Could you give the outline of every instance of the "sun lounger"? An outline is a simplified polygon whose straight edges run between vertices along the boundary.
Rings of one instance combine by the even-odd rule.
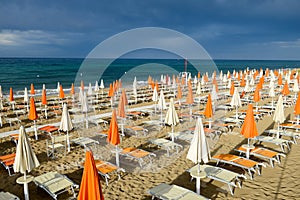
[[[17,124],[21,123],[21,120],[20,119],[16,117],[11,117],[13,118],[6,117],[5,119],[10,125],[11,128],[15,122],[15,124]]]
[[[235,172],[215,166],[207,165],[200,165],[200,169],[201,171],[204,170],[206,174],[207,178],[209,178],[213,180],[219,181],[228,185],[230,191],[233,196],[233,188],[237,187],[241,188],[241,181],[244,179],[246,179],[246,176],[242,174],[239,174]],[[198,170],[198,165],[197,165],[186,171],[190,172],[196,170]]]
[[[260,174],[260,167],[263,166],[265,167],[266,166],[262,163],[261,163],[248,159],[238,156],[231,154],[220,154],[212,157],[212,159],[217,161],[217,166],[220,162],[223,163],[224,163],[236,166],[241,168],[247,171],[251,179],[253,179],[253,173],[258,172],[259,176]]]
[[[148,190],[148,192],[151,196],[152,194],[152,199],[156,198],[164,200],[207,200],[207,198],[197,194],[187,189],[177,185],[171,185],[164,183],[162,183]]]
[[[169,134],[168,132],[170,138],[172,137],[172,133],[174,137],[176,139],[178,139],[183,140],[187,142],[191,142],[193,138],[193,134],[192,134],[189,132],[177,132],[171,133],[170,131]]]
[[[15,134],[10,134],[9,136],[13,142],[15,142],[16,145],[18,142],[19,137],[19,133],[13,133]]]
[[[79,145],[84,147],[85,148],[90,145],[92,145],[96,146],[94,145],[99,144],[99,142],[95,140],[88,137],[77,137],[79,138],[72,139],[71,142],[72,142]]]
[[[121,150],[120,155],[126,156],[128,158],[133,159],[138,161],[141,168],[142,168],[142,164],[146,162],[146,160],[149,160],[150,164],[151,162],[152,164],[151,157],[156,157],[156,155],[147,151],[133,147],[128,147]]]
[[[2,192],[4,191],[0,192],[0,200],[20,200],[20,198],[15,195],[8,192]]]
[[[285,152],[284,146],[285,147],[287,147],[289,151],[290,149],[290,145],[288,144],[293,143],[294,143],[293,141],[289,140],[287,140],[279,138],[275,138],[270,136],[266,136],[260,135],[261,136],[257,136],[254,138],[250,138],[253,140],[261,143],[264,142],[272,143],[276,145],[279,145],[280,146],[282,151]]]
[[[183,149],[182,145],[178,144],[166,139],[162,138],[157,138],[159,139],[153,139],[149,140],[149,142],[160,147],[161,148],[167,151],[167,156],[170,156],[170,152],[172,149],[176,149],[177,154],[178,153],[180,148]]]
[[[0,156],[0,162],[8,172],[10,177],[12,175],[11,172],[11,168],[13,172],[14,171],[13,168],[13,166],[15,159],[16,154],[14,153],[10,154],[8,154],[6,155]]]
[[[52,134],[53,133],[57,131],[58,132],[59,132],[59,128],[55,126],[49,125],[46,126],[44,126],[37,129],[43,133],[47,134],[51,136]]]
[[[108,122],[107,121],[100,118],[96,119],[90,119],[89,121],[92,123],[97,124],[95,125],[100,126],[100,124],[103,128],[107,126]]]
[[[252,148],[249,152],[249,155],[252,155],[256,157],[269,160],[271,166],[274,167],[274,162],[276,162],[280,163],[280,156],[286,157],[285,156],[284,154],[261,147],[255,146],[253,150]],[[246,149],[242,147],[240,147],[235,151],[246,154]]]
[[[34,178],[34,183],[39,187],[45,190],[53,199],[57,199],[58,195],[71,189],[74,199],[76,196],[74,189],[78,187],[78,185],[77,185],[67,177],[64,175],[60,174],[57,172],[48,172],[46,173],[41,175]]]
[[[103,177],[105,178],[106,184],[108,187],[108,179],[110,179],[110,175],[114,173],[116,173],[118,177],[119,180],[120,178],[120,172],[124,172],[126,171],[122,168],[118,167],[115,165],[109,162],[104,161],[100,160],[95,160],[95,164],[99,174]]]
[[[279,128],[286,129],[293,129],[298,131],[300,129],[300,125],[295,124],[291,123],[286,123],[278,125],[281,127]]]
[[[131,132],[135,132],[133,133],[137,136],[140,135],[138,134],[142,132],[145,137],[148,132],[149,131],[141,126],[125,126],[124,128],[125,130]]]
[[[293,138],[294,143],[297,144],[297,140],[295,139],[299,139],[300,135],[300,132],[296,132],[283,130],[284,131],[280,130],[279,133],[279,135],[286,136]],[[278,130],[272,129],[268,129],[270,130],[265,130],[264,132],[270,135],[273,134],[271,135],[276,135],[278,134]]]

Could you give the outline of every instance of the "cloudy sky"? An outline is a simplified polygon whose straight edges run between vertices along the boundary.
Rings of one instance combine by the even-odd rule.
[[[0,57],[84,57],[99,43],[116,34],[130,29],[144,27],[160,27],[175,30],[187,35],[199,42],[214,59],[291,59],[300,60],[300,7],[300,1],[294,0],[206,0],[189,0],[185,1],[177,0],[122,0],[118,1],[110,0],[93,0],[89,1],[75,0],[62,1],[54,0],[14,0],[0,0]]]

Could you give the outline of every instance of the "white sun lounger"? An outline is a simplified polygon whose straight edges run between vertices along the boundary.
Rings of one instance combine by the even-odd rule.
[[[233,194],[233,188],[236,187],[242,188],[241,187],[241,182],[243,179],[247,179],[245,175],[236,173],[226,169],[215,166],[207,165],[200,165],[200,169],[201,171],[204,170],[208,178],[218,181],[222,182],[228,185],[228,186],[232,196]],[[197,165],[186,171],[190,172],[193,171],[198,170],[198,165]]]
[[[193,138],[193,134],[192,134],[189,132],[175,132],[173,133],[169,132],[168,134],[171,139],[172,135],[172,133],[175,139],[183,140],[189,142],[191,142]]]
[[[282,151],[285,152],[284,147],[286,146],[290,151],[290,145],[288,144],[293,143],[294,143],[293,141],[289,140],[287,140],[279,138],[275,138],[270,136],[265,136],[262,135],[258,136],[254,137],[256,138],[251,138],[252,140],[260,142],[260,143],[263,142],[274,143],[272,144],[278,145],[280,146]]]
[[[128,147],[121,150],[120,155],[126,156],[128,158],[135,160],[137,160],[141,168],[143,167],[143,163],[146,163],[146,160],[152,163],[152,157],[156,157],[157,156],[153,153],[151,153],[142,149],[140,149],[133,147]]]
[[[166,150],[167,152],[167,156],[170,156],[170,152],[172,149],[176,149],[177,154],[178,153],[180,148],[183,149],[182,145],[178,144],[166,139],[162,138],[157,138],[159,139],[153,139],[149,140],[149,142],[158,146],[161,148]]]
[[[258,172],[259,176],[260,174],[260,168],[261,166],[266,167],[265,164],[261,163],[245,158],[231,154],[220,154],[212,157],[212,160],[214,160],[218,163],[216,163],[217,166],[220,162],[236,166],[241,168],[247,171],[251,179],[253,179],[253,173]]]
[[[8,192],[2,192],[4,191],[0,192],[0,200],[20,200],[20,198],[15,195]]]
[[[34,183],[38,186],[46,191],[52,198],[57,199],[58,195],[71,189],[72,192],[75,199],[76,195],[74,189],[78,187],[76,184],[64,175],[60,174],[57,172],[49,172],[44,174],[43,174],[34,178]]]
[[[283,130],[280,130],[279,133],[279,135],[286,136],[293,138],[294,143],[297,144],[297,140],[295,139],[299,139],[300,135],[300,132],[296,132]],[[271,130],[265,130],[264,132],[270,135],[277,135],[278,131],[279,130],[273,129],[269,129]]]
[[[164,183],[162,183],[148,190],[148,192],[151,196],[152,194],[152,199],[157,198],[163,200],[207,200],[207,198],[201,195],[199,195],[187,189],[177,185],[171,185]]]
[[[94,145],[99,144],[99,142],[95,140],[88,137],[77,137],[79,138],[72,139],[71,142],[72,142],[79,145],[84,147],[85,148],[90,145],[92,145],[96,146]]]

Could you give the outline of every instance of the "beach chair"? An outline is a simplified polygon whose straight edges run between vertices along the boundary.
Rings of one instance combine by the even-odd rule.
[[[253,138],[250,139],[260,143],[265,142],[271,143],[277,145],[279,145],[281,148],[282,152],[285,152],[285,148],[283,147],[287,147],[288,150],[290,150],[290,143],[295,143],[291,140],[287,140],[279,138],[275,138],[270,136],[266,136],[260,135],[261,136],[257,136]]]
[[[88,137],[80,137],[73,139],[70,141],[81,146],[85,148],[86,148],[91,145],[92,145],[96,146],[94,145],[99,144],[99,142],[95,140]]]
[[[151,196],[152,194],[152,199],[157,198],[163,200],[206,200],[209,199],[201,195],[199,195],[194,192],[180,186],[176,185],[171,185],[164,183],[162,183],[148,190],[148,192]]]
[[[300,132],[296,132],[283,130],[280,130],[279,133],[280,136],[284,136],[291,137],[293,140],[296,145],[297,143],[297,138],[298,140],[300,136]],[[277,135],[278,131],[279,130],[272,129],[268,129],[270,130],[265,130],[264,132],[270,135]]]
[[[51,125],[48,125],[38,128],[38,130],[45,134],[50,135],[51,137],[52,133],[59,132],[59,128],[56,126]]]
[[[19,200],[21,199],[17,196],[11,193],[2,191],[0,193],[0,200]]]
[[[249,152],[249,156],[250,155],[263,159],[267,159],[272,167],[274,167],[274,162],[280,163],[280,156],[285,157],[286,157],[285,154],[279,153],[275,151],[270,150],[262,147],[255,146],[253,150],[252,148]],[[241,147],[235,150],[241,153],[246,154],[247,150],[241,146]]]
[[[68,191],[71,191],[73,195],[74,199],[76,196],[74,189],[74,188],[78,188],[78,185],[77,185],[66,176],[61,174],[57,172],[47,172],[47,173],[40,175],[34,178],[34,180],[33,180],[36,185],[46,191],[53,199],[57,199],[58,195]]]
[[[97,125],[97,126],[101,126],[102,128],[106,128],[108,124],[108,121],[104,120],[100,118],[95,118],[97,119],[90,119],[89,122],[90,122]]]
[[[141,126],[125,126],[124,129],[129,132],[133,132],[136,136],[140,135],[138,134],[141,133],[145,136],[146,136],[148,132],[149,131]]]
[[[20,124],[21,122],[21,120],[17,117],[5,117],[4,120],[11,125],[9,126],[11,127],[15,124]]]
[[[238,156],[231,154],[220,154],[212,157],[212,159],[216,161],[217,162],[216,165],[220,164],[218,163],[223,163],[228,164],[239,167],[243,169],[248,172],[249,175],[252,181],[253,178],[253,175],[256,171],[260,176],[260,168],[261,166],[266,167],[263,163],[261,163],[248,159]]]
[[[175,149],[177,153],[178,153],[180,149],[183,149],[183,146],[181,145],[166,139],[162,138],[157,138],[159,139],[150,139],[149,142],[160,147],[161,148],[167,151],[167,156],[170,156],[170,151]]]
[[[46,149],[47,155],[49,158],[52,154],[52,158],[55,158],[55,152],[57,152],[62,149],[64,149],[64,155],[66,155],[67,137],[67,135],[60,135],[56,136],[50,136],[50,137],[46,139]]]
[[[126,171],[122,168],[118,167],[115,165],[109,162],[104,161],[97,159],[95,160],[95,164],[99,174],[104,178],[105,178],[106,184],[108,187],[108,179],[110,179],[110,175],[115,174],[117,174],[119,180],[121,178],[120,176],[120,172],[124,172]],[[84,167],[84,164],[83,165]]]
[[[241,188],[241,181],[245,179],[247,179],[245,175],[230,171],[230,170],[225,169],[215,166],[207,165],[203,164],[205,165],[200,165],[200,169],[201,171],[204,170],[206,174],[206,177],[211,179],[217,181],[227,184],[230,191],[231,195],[233,195],[234,188],[238,187]],[[198,170],[198,165],[195,166],[187,170],[189,173],[193,171]]]
[[[193,134],[190,133],[190,131],[185,131],[183,132],[172,132],[174,133],[169,132],[168,134],[170,138],[172,138],[172,134],[173,135],[175,139],[183,140],[190,143],[191,142],[193,138]]]
[[[300,125],[292,123],[282,123],[284,124],[280,124],[279,127],[285,130],[288,129],[292,129],[298,131],[300,129]]]
[[[14,153],[10,154],[0,156],[0,162],[7,171],[8,171],[10,177],[12,175],[11,171],[11,169],[14,173],[13,166],[15,159],[16,154]]]
[[[152,162],[152,157],[156,157],[156,155],[147,151],[133,147],[126,147],[128,148],[123,148],[121,152],[120,151],[120,155],[125,156],[130,159],[137,160],[141,168],[144,162],[145,164],[147,159],[151,164]]]

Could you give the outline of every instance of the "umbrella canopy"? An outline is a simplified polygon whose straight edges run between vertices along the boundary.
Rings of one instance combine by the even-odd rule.
[[[59,98],[64,99],[62,98],[66,98],[65,97],[64,91],[62,85],[60,85],[59,89],[60,87],[59,92]]]
[[[17,146],[16,150],[16,154],[15,161],[13,167],[15,172],[26,173],[26,171],[30,172],[33,169],[39,166],[40,164],[32,148],[28,137],[25,131],[25,130],[24,126],[21,126],[19,130],[19,137]]]
[[[152,98],[152,101],[157,102],[158,100],[158,93],[156,87],[154,87]]]
[[[206,118],[211,118],[213,113],[212,102],[211,96],[212,95],[208,94],[207,101],[205,109],[204,114]]]
[[[13,89],[11,87],[10,90],[9,101],[12,102],[14,101]]]
[[[258,103],[260,100],[260,98],[259,87],[257,86],[254,93],[254,97],[253,98],[254,102]]]
[[[182,90],[180,85],[178,85],[177,98],[177,99],[181,99],[182,97]]]
[[[87,92],[88,96],[91,96],[93,93],[93,91],[91,83],[89,83],[88,91]]]
[[[0,84],[0,99],[4,98],[3,97],[2,86]]]
[[[158,108],[161,110],[165,110],[167,108],[166,105],[166,104],[163,91],[161,89],[160,94],[158,101]]]
[[[277,122],[278,124],[278,131],[277,138],[279,138],[279,124],[284,122],[285,120],[284,110],[283,101],[282,95],[280,95],[278,99],[278,100],[275,110],[273,118],[274,122]]]
[[[177,125],[179,123],[179,119],[177,113],[175,109],[174,102],[173,98],[171,98],[168,111],[167,112],[165,119],[165,123],[172,126],[172,141],[174,141],[174,134],[173,136],[174,129],[174,125]]]
[[[128,105],[128,101],[126,93],[126,90],[124,89],[122,89],[122,94],[121,95],[124,101],[124,104],[127,105]]]
[[[84,90],[84,83],[82,79],[81,81],[81,88],[83,92]]]
[[[299,85],[297,79],[294,79],[293,91],[294,93],[298,93],[299,91]]]
[[[238,92],[237,88],[235,88],[232,99],[231,100],[230,106],[231,105],[232,106],[241,107],[242,105],[240,98],[239,92]]]
[[[60,130],[61,130],[65,132],[71,131],[73,128],[73,127],[70,115],[69,114],[67,107],[67,104],[64,103],[63,105],[63,109],[62,116],[60,124]]]
[[[189,84],[187,98],[186,99],[186,103],[190,105],[192,105],[194,102],[192,88]]]
[[[30,99],[30,108],[29,112],[28,119],[32,120],[36,120],[38,118],[38,114],[37,113],[35,104],[34,99],[32,96]]]
[[[121,94],[118,106],[118,111],[117,115],[122,118],[126,118],[125,105],[125,98],[127,97],[125,97],[122,95]]]
[[[281,92],[284,96],[286,96],[290,94],[290,92],[289,87],[287,82],[285,82],[284,86]]]
[[[34,86],[35,85],[31,84],[31,88],[30,93],[31,95],[35,95],[35,91]]]
[[[119,161],[119,151],[118,146],[120,143],[120,136],[119,134],[117,121],[116,112],[114,109],[112,112],[112,117],[110,123],[110,127],[108,131],[107,141],[111,144],[115,146],[116,148],[115,152],[116,154],[116,164],[118,167],[120,166]]]
[[[28,103],[29,101],[29,99],[27,87],[25,87],[24,92],[24,103]]]
[[[46,93],[46,89],[43,89],[42,92],[42,97],[41,101],[42,105],[47,105],[47,98]]]
[[[81,181],[80,190],[77,199],[80,200],[87,200],[85,199],[94,200],[104,200],[99,176],[98,171],[96,167],[93,155],[91,151],[86,151],[84,168],[82,177]]]
[[[99,86],[98,81],[95,82],[94,91],[97,92],[99,91]]]
[[[194,134],[189,150],[187,154],[187,159],[191,160],[193,163],[197,163],[200,164],[202,160],[205,164],[206,163],[209,161],[210,157],[210,153],[209,146],[206,139],[204,130],[201,118],[199,116],[196,123],[196,127],[194,133]]]
[[[81,101],[81,109],[82,113],[87,113],[89,109],[89,107],[87,97],[85,92],[84,91]]]
[[[245,119],[241,129],[241,134],[244,135],[245,138],[253,138],[258,135],[258,133],[255,120],[254,117],[253,109],[253,105],[249,103]],[[249,145],[249,141],[248,139],[248,143]]]
[[[72,83],[70,93],[71,95],[75,95],[75,92],[74,83]]]
[[[104,83],[103,79],[101,79],[100,84],[99,88],[100,87],[102,89],[106,88],[104,87]]]
[[[298,95],[294,110],[295,114],[296,115],[300,115],[300,92],[298,92]]]
[[[233,96],[235,90],[234,81],[231,83],[230,91],[230,95]]]

